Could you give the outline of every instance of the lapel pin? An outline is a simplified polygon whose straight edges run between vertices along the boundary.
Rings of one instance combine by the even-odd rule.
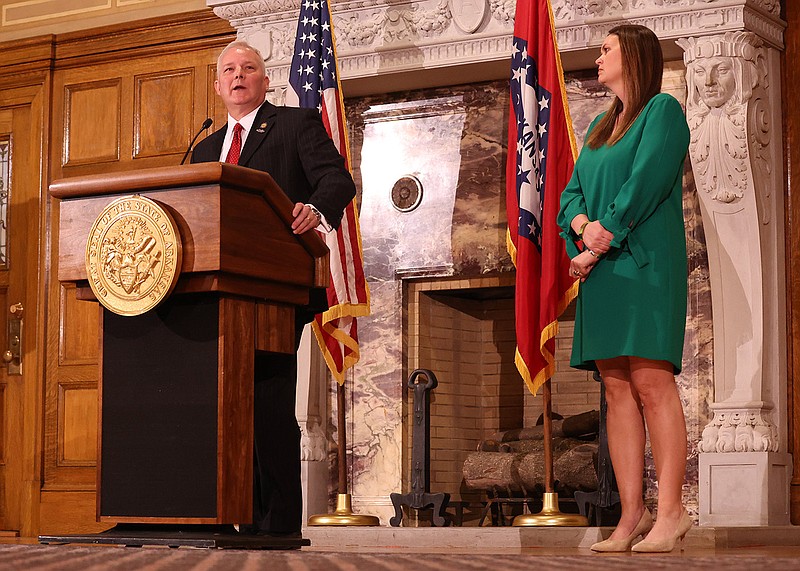
[[[256,131],[260,133],[264,133],[268,123],[264,122],[260,124],[259,128],[256,129]]]

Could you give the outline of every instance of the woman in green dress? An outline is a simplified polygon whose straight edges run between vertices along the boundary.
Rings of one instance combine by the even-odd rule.
[[[670,552],[693,524],[682,504],[682,486],[686,475],[686,424],[674,377],[681,369],[687,294],[687,261],[682,206],[682,173],[690,133],[679,101],[661,91],[664,58],[656,35],[644,26],[624,25],[613,28],[603,43],[597,63],[599,80],[616,95],[609,109],[592,122],[571,180],[562,194],[558,224],[562,228],[573,275],[581,281],[577,304],[571,367],[601,372],[608,404],[607,426],[609,447],[620,494],[622,508],[620,521],[610,538],[591,546],[596,551]],[[645,420],[648,428],[658,479],[657,521],[644,506],[642,486],[645,445]],[[647,537],[633,546],[636,538]]]

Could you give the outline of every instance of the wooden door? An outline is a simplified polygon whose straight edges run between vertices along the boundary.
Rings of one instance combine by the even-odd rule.
[[[30,475],[35,469],[34,451],[37,439],[37,425],[34,413],[39,371],[36,333],[38,282],[40,167],[39,142],[30,89],[0,91],[0,356],[4,357],[0,363],[0,535],[16,535],[30,526],[34,491],[30,484],[36,479]],[[19,358],[12,358],[6,351],[19,349]]]

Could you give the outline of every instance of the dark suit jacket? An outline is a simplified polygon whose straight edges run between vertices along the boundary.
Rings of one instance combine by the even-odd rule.
[[[339,225],[345,208],[355,197],[355,186],[342,158],[327,133],[318,112],[313,109],[277,107],[266,101],[259,110],[241,153],[238,165],[268,172],[293,203],[312,203],[325,217],[329,224],[335,228]],[[191,163],[218,162],[227,129],[227,125],[198,143],[192,154]],[[313,291],[307,311],[317,313],[328,308],[327,299],[324,290]]]
[[[342,158],[331,141],[316,110],[280,107],[265,102],[259,110],[240,156],[239,165],[269,173],[278,185],[293,202],[312,203],[334,228],[338,227],[344,210],[355,196],[355,186]],[[222,146],[227,128],[227,124],[197,144],[192,155],[191,163],[219,161]]]

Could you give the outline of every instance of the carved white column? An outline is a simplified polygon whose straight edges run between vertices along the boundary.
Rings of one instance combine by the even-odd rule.
[[[783,167],[781,138],[779,52],[751,32],[737,31],[723,34],[678,40],[687,68],[687,117],[691,132],[689,151],[701,207],[708,251],[712,299],[714,346],[714,417],[704,429],[700,443],[700,524],[737,525],[788,524],[791,460],[786,451],[786,343],[783,229]]]
[[[304,329],[297,355],[298,363],[298,373],[296,415],[301,432],[301,472],[303,495],[303,522],[307,522],[310,516],[329,513],[328,502],[329,463],[328,458],[328,444],[325,428],[327,424],[328,414],[326,394],[329,380],[326,366],[314,338],[311,328],[308,324]]]

